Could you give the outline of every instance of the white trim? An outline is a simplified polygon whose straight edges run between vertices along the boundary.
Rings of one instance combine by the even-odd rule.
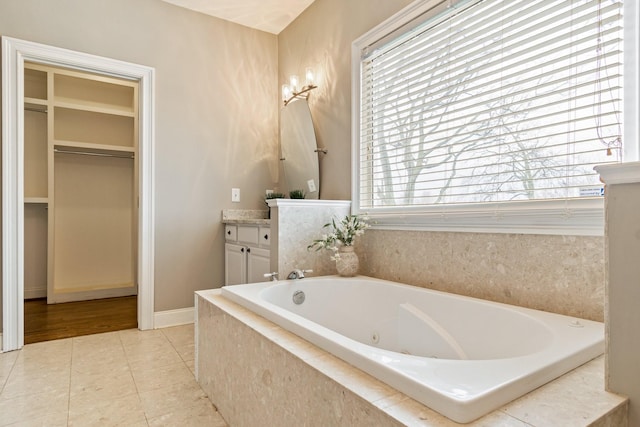
[[[1,331],[0,333],[0,353],[4,352],[3,351],[3,342],[2,337],[3,335]]]
[[[600,175],[602,180],[607,184],[617,184],[640,183],[640,162],[636,161],[637,162],[630,162],[619,164],[609,164],[597,166],[595,168]]]
[[[194,344],[195,366],[195,370],[194,375],[197,381],[199,381],[199,367],[198,369],[199,363],[199,317],[198,302],[199,296],[197,292],[194,295]]]
[[[352,202],[347,200],[334,200],[306,199],[269,199],[267,203],[269,207],[349,207]]]
[[[637,1],[625,1],[623,5],[624,68],[623,73],[624,78],[623,121],[623,162],[640,160],[640,37],[640,8]]]
[[[57,292],[55,296],[55,303],[60,303],[84,301],[96,299],[136,296],[137,292],[137,288],[135,287],[116,288],[102,289],[89,291],[69,292]]]
[[[156,329],[195,323],[195,307],[190,307],[181,309],[169,310],[154,313],[154,324]]]
[[[138,318],[139,329],[154,329],[154,238],[155,224],[154,201],[155,176],[154,169],[154,108],[155,72],[153,68],[112,59],[2,36],[2,233],[3,333],[3,352],[23,347],[24,335],[23,295],[24,291],[23,262],[23,201],[23,111],[19,107],[23,102],[23,79],[24,61],[28,61],[70,68],[139,81],[140,104],[139,133],[140,180],[139,189]]]
[[[562,206],[562,202],[558,203],[556,207],[544,209],[538,208],[509,209],[491,210],[476,210],[465,208],[458,210],[451,209],[425,214],[425,212],[382,215],[376,214],[367,214],[373,229],[435,231],[489,233],[534,234],[559,235],[603,236],[604,230],[603,198],[582,200],[582,204],[591,206]]]

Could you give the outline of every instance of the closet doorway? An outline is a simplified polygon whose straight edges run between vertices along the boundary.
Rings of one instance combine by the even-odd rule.
[[[25,256],[25,247],[30,245],[32,220],[39,215],[40,221],[34,229],[42,237],[44,210],[46,214],[47,251],[45,255],[47,284],[46,297],[51,304],[87,299],[110,298],[135,294],[137,289],[137,324],[140,329],[153,329],[153,99],[153,72],[151,68],[10,38],[2,37],[3,103],[3,235],[3,319],[2,352],[21,348],[24,342],[24,300],[26,289],[25,265],[39,265],[37,275],[42,276],[42,252]],[[31,171],[27,156],[34,147],[25,142],[26,109],[32,113],[46,116],[46,130],[35,130],[36,134],[47,133],[46,157],[41,153],[35,155],[34,165],[46,163],[46,180],[43,186],[42,173],[27,176]]]
[[[138,82],[131,80],[40,64],[24,62],[24,257],[25,343],[29,343],[136,327],[135,299],[137,292],[135,255],[137,251],[137,220]]]

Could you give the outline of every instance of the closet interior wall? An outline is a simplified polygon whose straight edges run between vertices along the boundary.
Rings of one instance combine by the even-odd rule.
[[[138,130],[138,83],[133,81],[26,62],[24,86],[24,138],[25,262],[25,298],[47,297],[48,303],[53,303],[132,295],[137,294],[137,278]]]

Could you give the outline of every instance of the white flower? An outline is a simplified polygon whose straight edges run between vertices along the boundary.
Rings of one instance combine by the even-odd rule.
[[[314,240],[312,244],[308,246],[308,250],[314,248],[317,250],[324,249],[328,249],[332,251],[331,260],[339,259],[338,246],[353,246],[356,237],[362,235],[369,225],[366,221],[368,217],[360,217],[356,215],[349,215],[337,223],[335,217],[330,223],[326,223],[324,227],[332,227],[332,232],[327,234],[323,234],[320,240]]]

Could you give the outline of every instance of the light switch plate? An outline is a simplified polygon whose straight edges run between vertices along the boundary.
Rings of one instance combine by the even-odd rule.
[[[234,202],[240,202],[240,189],[238,188],[232,188],[231,197],[231,201]]]
[[[310,193],[316,191],[316,188],[314,179],[311,179],[307,181],[308,189]]]

